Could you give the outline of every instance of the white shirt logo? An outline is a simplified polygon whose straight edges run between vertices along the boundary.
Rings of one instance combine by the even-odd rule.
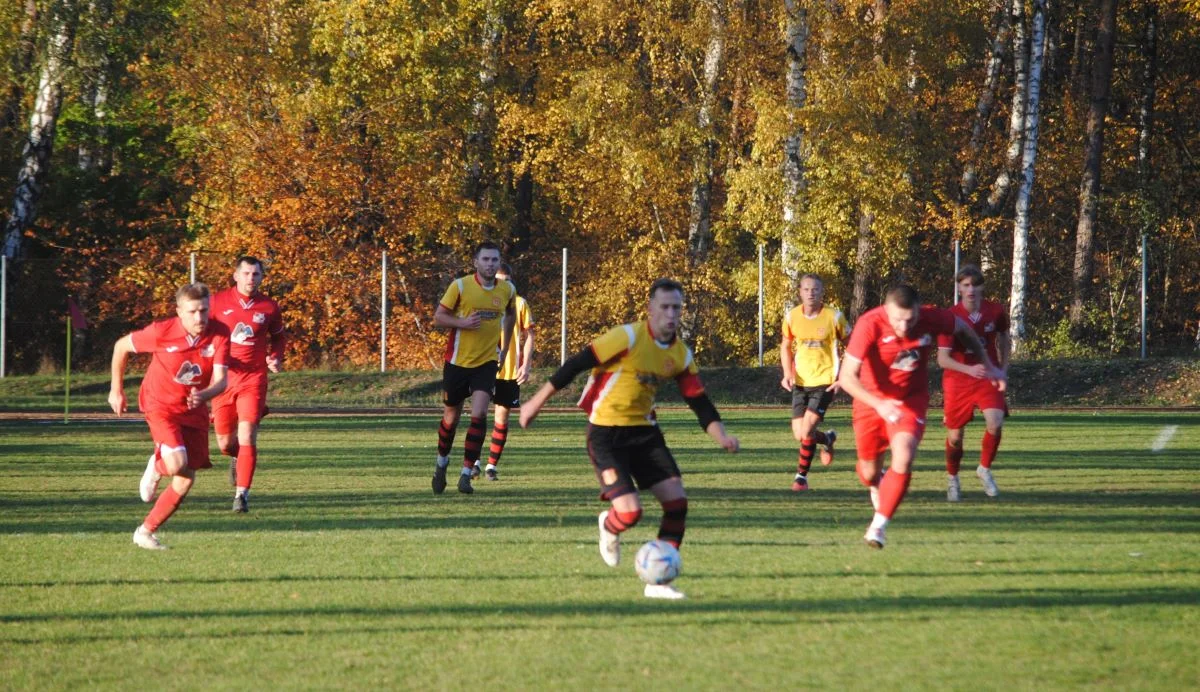
[[[881,339],[881,343],[885,344],[890,343],[896,340],[896,336],[886,336]]]
[[[227,316],[231,314],[235,311],[232,309],[225,309],[222,314]]]
[[[170,347],[166,347],[165,351],[168,353],[172,353],[178,351],[180,347],[174,346],[168,346]]]
[[[174,379],[177,383],[187,386],[195,385],[202,373],[201,366],[194,364],[189,361],[185,361],[181,366],[177,374]]]
[[[232,331],[231,340],[234,344],[244,345],[253,343],[254,332],[251,327],[241,322],[239,322]]]

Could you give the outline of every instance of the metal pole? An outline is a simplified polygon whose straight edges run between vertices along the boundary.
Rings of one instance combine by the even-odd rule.
[[[6,332],[7,310],[7,256],[0,256],[0,378],[6,377]]]
[[[380,331],[380,373],[386,372],[387,351],[387,253],[385,249],[382,254],[381,270]]]
[[[190,255],[190,283],[196,283],[196,253],[192,252]]]
[[[954,277],[956,278],[961,267],[961,245],[960,240],[956,239],[954,241]],[[957,281],[956,279],[952,291],[953,299],[953,304],[957,305],[959,301],[959,297],[957,291]]]
[[[64,416],[64,424],[69,423],[70,389],[71,390],[71,358],[73,335],[73,326],[72,319],[69,309],[66,319],[66,348],[65,381]]]
[[[1147,299],[1148,277],[1148,257],[1147,234],[1143,232],[1141,240],[1141,343],[1140,356],[1144,361],[1147,357]]]
[[[758,366],[763,368],[764,360],[764,280],[763,276],[764,262],[764,246],[760,243],[758,247]]]
[[[565,362],[567,358],[567,276],[568,250],[564,247],[562,250],[562,268],[561,291],[561,320],[560,331],[561,335],[560,354],[560,364]]]

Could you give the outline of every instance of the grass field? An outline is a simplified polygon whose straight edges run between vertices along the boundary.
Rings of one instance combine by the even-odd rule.
[[[945,503],[940,428],[929,431],[909,497],[892,524],[886,550],[870,551],[860,541],[872,510],[854,475],[849,435],[834,466],[811,474],[813,491],[799,497],[788,490],[795,457],[784,412],[726,411],[726,420],[745,448],[737,457],[716,451],[686,411],[667,411],[662,418],[691,497],[680,603],[645,600],[628,559],[638,544],[653,537],[660,514],[655,505],[626,539],[626,562],[611,570],[597,556],[595,516],[602,508],[584,452],[580,415],[545,415],[534,430],[512,433],[497,483],[478,481],[476,494],[433,496],[429,488],[436,424],[433,416],[272,418],[259,438],[262,460],[249,515],[233,515],[222,466],[200,475],[196,489],[160,535],[172,550],[155,554],[135,548],[129,538],[147,509],[136,497],[149,439],[141,422],[0,423],[0,687],[11,689],[120,688],[389,688],[786,689],[1195,689],[1200,683],[1196,649],[1200,620],[1200,417],[1195,414],[1085,414],[1017,412],[1007,426],[996,473],[1003,496],[988,501],[972,474],[981,429],[969,428],[963,503]],[[844,409],[829,421],[849,433]]]

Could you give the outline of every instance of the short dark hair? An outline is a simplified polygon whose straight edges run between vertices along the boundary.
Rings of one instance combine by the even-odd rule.
[[[176,302],[178,303],[184,300],[199,300],[209,298],[210,294],[209,288],[203,283],[196,282],[184,285],[177,290],[176,297]]]
[[[502,262],[500,265],[499,272],[504,274],[510,277],[510,281],[513,276],[513,272],[511,266],[507,263]]]
[[[235,263],[235,269],[243,264],[257,265],[261,271],[265,273],[265,267],[262,261],[253,256],[245,255],[239,257]]]
[[[957,273],[955,278],[956,284],[966,279],[971,279],[971,284],[975,286],[982,285],[985,280],[982,271],[975,264],[964,264]]]
[[[473,251],[472,256],[473,258],[477,258],[483,250],[495,250],[501,253],[501,249],[500,245],[493,241],[489,240],[483,240],[476,245]]]
[[[649,297],[652,301],[659,290],[675,291],[679,292],[681,296],[685,293],[682,284],[673,279],[664,277],[656,280],[651,284],[649,291]]]
[[[920,298],[918,291],[910,285],[906,284],[901,284],[890,289],[886,295],[885,304],[889,303],[904,309],[911,309],[919,306]]]
[[[814,273],[804,273],[800,278],[797,285],[802,282],[806,279],[811,279],[819,283],[823,286],[823,281],[820,276]]]

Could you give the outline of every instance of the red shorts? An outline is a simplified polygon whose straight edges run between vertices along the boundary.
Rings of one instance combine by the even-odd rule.
[[[182,447],[186,450],[189,468],[196,470],[212,468],[209,453],[208,429],[184,426],[170,416],[159,413],[151,412],[146,414],[146,421],[149,426],[157,455],[161,447],[178,448]]]
[[[239,420],[258,424],[267,413],[266,401],[267,389],[267,380],[265,376],[250,375],[250,376],[235,374],[231,370],[228,374],[229,380],[226,390],[212,401],[212,417],[214,429],[218,435],[229,435],[236,434]]]
[[[877,460],[890,446],[892,435],[902,432],[912,433],[919,444],[923,436],[926,421],[927,401],[915,403],[905,402],[900,406],[902,413],[901,418],[894,423],[886,421],[872,408],[860,403],[856,400],[853,406],[852,417],[858,460]]]
[[[969,380],[953,379],[944,379],[944,424],[947,429],[960,429],[973,420],[975,407],[980,410],[995,409],[1008,411],[1004,395],[990,380],[973,378]]]

